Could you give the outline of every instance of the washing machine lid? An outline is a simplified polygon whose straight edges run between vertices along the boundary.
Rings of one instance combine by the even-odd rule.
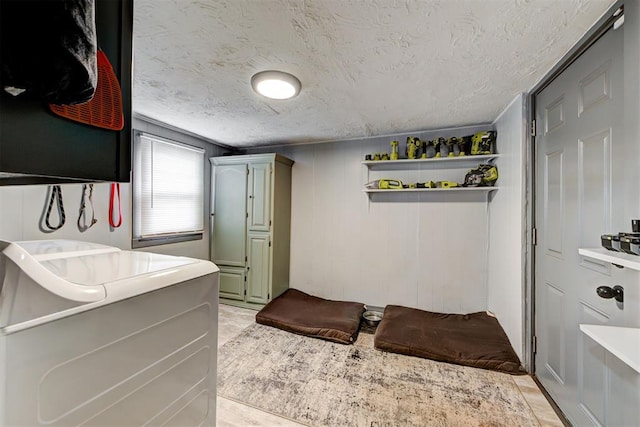
[[[213,263],[191,258],[143,252],[125,251],[112,252],[77,256],[70,258],[60,258],[45,260],[40,262],[47,270],[66,281],[89,288],[103,287],[110,302],[135,296],[147,292],[169,286],[218,271]]]
[[[36,259],[40,261],[59,258],[66,258],[81,255],[87,255],[97,253],[104,253],[121,251],[118,248],[96,243],[71,240],[57,239],[55,240],[45,240],[19,241],[14,243],[19,246]]]
[[[94,302],[108,299],[110,303],[218,271],[217,267],[211,262],[197,259],[143,252],[125,251],[110,246],[92,243],[68,240],[41,240],[18,242],[0,242],[4,247],[2,254],[10,259],[27,275],[38,284],[50,292],[63,298],[80,302]]]

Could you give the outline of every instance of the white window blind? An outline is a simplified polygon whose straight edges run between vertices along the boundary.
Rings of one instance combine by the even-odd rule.
[[[133,189],[133,202],[134,218],[133,225],[134,239],[139,239],[166,236],[202,233],[204,228],[204,150],[139,132],[134,148]]]

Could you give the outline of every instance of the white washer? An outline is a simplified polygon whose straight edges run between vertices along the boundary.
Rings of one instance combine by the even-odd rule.
[[[0,241],[0,426],[130,426],[153,425],[188,426],[215,425],[218,288],[219,269],[211,262],[190,258],[121,250],[105,245],[67,240],[42,240],[19,242]]]

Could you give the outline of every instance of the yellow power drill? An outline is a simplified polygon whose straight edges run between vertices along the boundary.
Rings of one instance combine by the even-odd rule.
[[[391,153],[390,160],[397,160],[399,159],[398,150],[398,146],[399,142],[394,140],[395,141],[391,141],[392,152]]]
[[[415,137],[407,137],[406,150],[406,154],[408,159],[415,159],[417,150],[419,147],[419,139],[417,142]]]

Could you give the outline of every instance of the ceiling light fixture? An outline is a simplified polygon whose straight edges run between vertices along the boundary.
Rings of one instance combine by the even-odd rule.
[[[278,71],[271,70],[259,72],[252,76],[251,83],[254,91],[268,98],[281,100],[295,97],[301,91],[301,83],[296,77],[288,73]]]

